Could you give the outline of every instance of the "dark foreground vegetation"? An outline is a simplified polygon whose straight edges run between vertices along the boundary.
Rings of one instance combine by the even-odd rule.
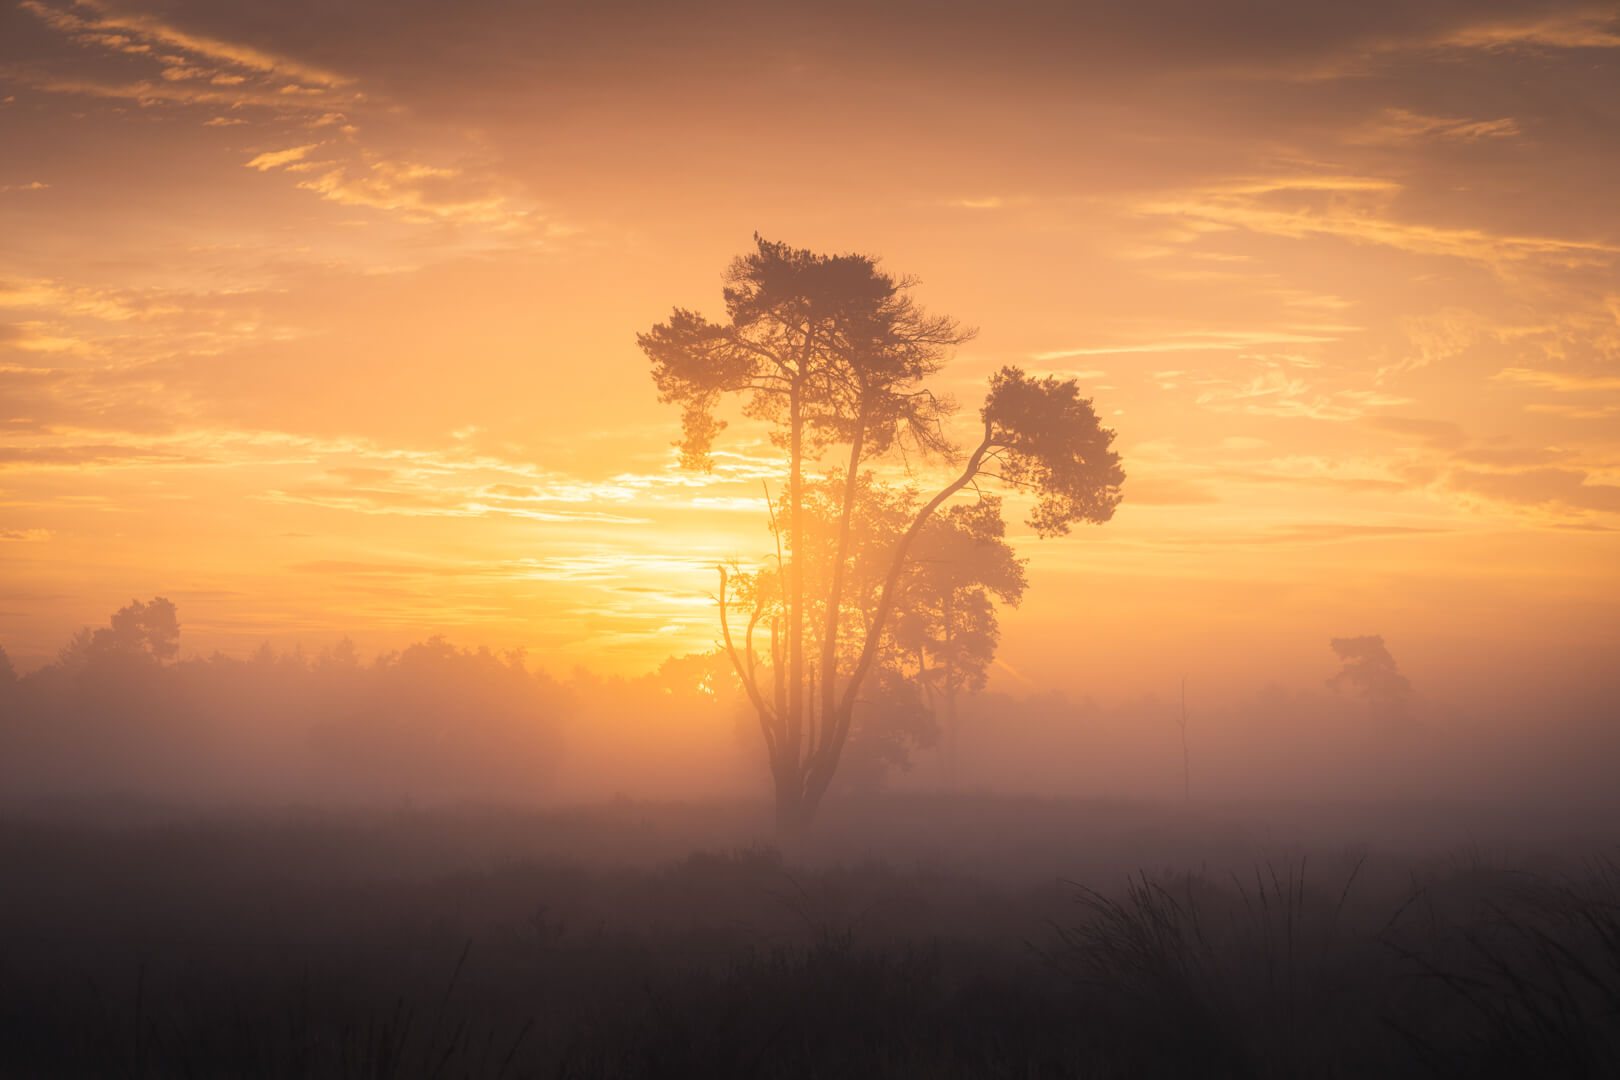
[[[1620,863],[1610,842],[1563,822],[1410,808],[1362,812],[1263,808],[1185,809],[915,797],[848,809],[789,853],[748,839],[765,806],[615,804],[588,811],[410,811],[336,817],[313,812],[202,817],[138,806],[12,808],[0,828],[0,1074],[8,1077],[1045,1076],[1111,1077],[1620,1076]],[[1341,840],[1358,827],[1385,839],[1358,849]]]

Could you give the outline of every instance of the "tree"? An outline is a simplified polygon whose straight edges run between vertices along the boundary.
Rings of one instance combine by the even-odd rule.
[[[135,600],[112,615],[108,627],[96,629],[82,628],[59,653],[60,664],[70,670],[81,670],[89,664],[111,661],[160,663],[174,658],[177,654],[180,629],[175,604],[163,596],[145,602]]]
[[[792,830],[809,822],[838,769],[861,688],[877,668],[913,546],[935,513],[962,490],[994,480],[1035,497],[1030,524],[1040,536],[1062,535],[1075,523],[1110,519],[1124,478],[1111,439],[1073,380],[1036,379],[1011,366],[994,375],[980,417],[984,434],[965,462],[943,428],[955,405],[922,384],[942,368],[951,349],[973,335],[950,318],[928,315],[908,295],[916,281],[887,274],[870,255],[819,255],[755,237],[755,250],[733,261],[724,278],[725,323],[682,309],[638,337],[663,401],[682,407],[681,461],[687,468],[708,469],[714,440],[727,425],[717,414],[724,398],[738,396],[745,416],[771,424],[771,441],[785,453],[786,493],[773,574],[739,579],[735,568],[720,567],[720,627],[724,646],[758,717],[775,781],[779,827]],[[863,464],[894,453],[959,467],[958,475],[918,508],[908,508],[887,549],[875,555],[854,531],[863,492]],[[810,587],[810,510],[818,498],[827,507],[832,529],[822,579]],[[825,492],[809,491],[806,474],[834,450],[841,461]],[[849,599],[855,574],[868,574],[876,594],[869,611]],[[728,615],[735,604],[750,614],[740,643],[733,636]],[[762,621],[769,629],[769,663],[762,662],[753,643]]]
[[[855,704],[841,774],[860,786],[876,787],[891,769],[908,767],[911,750],[933,746],[939,739],[938,715],[952,723],[956,696],[982,689],[999,634],[994,611],[994,597],[1016,604],[1024,588],[1022,563],[1005,542],[1000,499],[988,494],[975,503],[953,506],[929,519],[898,583],[893,616],[881,635],[872,671]],[[808,624],[821,626],[840,536],[847,533],[836,663],[821,670],[846,670],[857,660],[864,633],[880,602],[887,557],[919,510],[917,491],[883,484],[868,471],[860,476],[848,522],[840,518],[844,481],[836,472],[806,484],[802,538],[795,541],[787,527],[787,496],[781,496],[771,517],[773,530],[804,575]],[[729,570],[732,615],[758,626],[781,622],[785,609],[776,571],[749,572]],[[718,657],[731,667],[722,648]]]
[[[1398,672],[1396,664],[1380,635],[1330,639],[1330,646],[1343,665],[1342,670],[1326,682],[1336,691],[1347,687],[1359,693],[1374,714],[1388,719],[1399,720],[1404,718],[1413,693],[1409,680]]]
[[[984,495],[974,504],[957,504],[931,518],[917,539],[909,585],[904,590],[904,603],[895,616],[894,634],[898,648],[915,666],[916,677],[932,706],[943,709],[946,728],[948,777],[955,784],[959,737],[956,699],[962,694],[983,691],[1000,636],[995,606],[997,601],[1016,608],[1027,586],[1024,564],[1005,539],[1000,496]]]

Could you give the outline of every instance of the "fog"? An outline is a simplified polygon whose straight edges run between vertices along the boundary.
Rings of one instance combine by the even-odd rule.
[[[547,671],[544,658],[430,639],[369,657],[347,641],[324,649],[184,656],[181,611],[155,596],[73,636],[56,660],[20,675],[0,663],[0,862],[14,871],[0,900],[8,947],[0,1013],[18,1022],[0,1049],[6,1075],[729,1076],[1604,1076],[1620,1054],[1610,1003],[1620,968],[1616,725],[1605,700],[1550,696],[1471,711],[1428,698],[1377,634],[1324,641],[1324,675],[1294,672],[1225,702],[1179,681],[1163,696],[1108,702],[988,688],[896,711],[894,696],[859,707],[837,783],[809,825],[781,827],[755,709],[720,652],[675,657],[639,678]]]
[[[551,809],[620,800],[722,800],[745,806],[769,799],[770,784],[756,719],[727,660],[718,652],[671,658],[650,674],[630,678],[548,670],[545,658],[458,644],[440,637],[367,658],[350,642],[312,652],[263,647],[249,657],[179,655],[184,640],[172,604],[156,632],[129,622],[147,606],[137,602],[99,632],[82,631],[54,663],[0,681],[0,788],[7,803],[63,806],[113,798],[220,809],[327,806],[371,810],[475,804]],[[1618,806],[1613,772],[1620,753],[1613,692],[1556,690],[1467,709],[1429,698],[1407,680],[1381,638],[1323,641],[1321,672],[1278,672],[1278,680],[1226,701],[1201,695],[1198,683],[1167,685],[1165,694],[1104,703],[1057,693],[986,691],[960,697],[954,722],[926,706],[898,728],[879,706],[862,709],[834,789],[834,800],[946,794],[1108,800],[1179,807],[1187,812],[1241,804],[1450,806],[1602,814]],[[738,828],[766,829],[744,813]]]

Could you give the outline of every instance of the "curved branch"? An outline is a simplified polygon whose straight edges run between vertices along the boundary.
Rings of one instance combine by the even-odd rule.
[[[775,740],[771,725],[772,713],[761,696],[751,675],[751,663],[747,670],[739,659],[731,636],[727,614],[726,592],[728,581],[728,574],[725,566],[721,563],[717,568],[720,575],[719,605],[720,609],[720,621],[725,648],[751,702],[755,707],[759,717],[761,728],[771,754],[775,753]],[[751,636],[753,624],[751,620],[749,631]]]
[[[938,493],[922,508],[895,548],[876,610],[868,626],[861,654],[845,686],[836,715],[836,730],[825,742],[823,754],[818,756],[815,783],[821,791],[830,783],[849,732],[853,708],[861,685],[875,658],[883,629],[893,605],[909,548],[932,514],[949,498],[972,482],[993,444],[993,424],[986,418],[983,440],[970,457],[961,475]]]
[[[859,468],[864,442],[867,414],[866,403],[863,399],[857,416],[851,450],[845,478],[839,530],[825,609],[822,650],[822,722],[819,742],[812,742],[811,753],[818,756],[825,752],[825,745],[836,727],[834,720],[837,711],[836,681],[838,626],[848,552],[852,518],[859,488]]]
[[[971,482],[977,474],[985,455],[992,446],[992,424],[987,419],[983,441],[970,458],[961,475],[938,493],[922,508],[896,547],[861,655],[846,687],[841,712],[846,712],[875,656],[881,631],[892,608],[905,559],[911,545],[935,510],[953,495]]]

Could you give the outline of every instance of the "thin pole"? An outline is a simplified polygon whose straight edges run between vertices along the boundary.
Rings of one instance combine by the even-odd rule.
[[[1180,731],[1183,755],[1184,800],[1190,800],[1190,754],[1187,737],[1186,686],[1186,678],[1182,676],[1180,686],[1180,704],[1181,710],[1178,724]]]

